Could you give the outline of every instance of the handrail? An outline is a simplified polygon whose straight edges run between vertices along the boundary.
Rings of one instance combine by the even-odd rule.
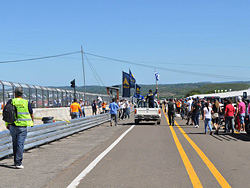
[[[105,114],[100,114],[93,116],[88,116],[88,117],[71,120],[70,119],[70,123],[64,122],[59,122],[39,125],[32,127],[28,127],[28,132],[24,147],[25,150],[29,149],[63,138],[79,132],[99,125],[109,121],[111,116],[107,113],[103,113]],[[12,140],[10,134],[8,130],[0,132],[0,159],[8,156],[13,154],[12,145]]]
[[[4,104],[5,105],[9,99],[13,98],[14,96],[14,91],[15,87],[19,86],[23,88],[24,93],[23,97],[31,102],[34,108],[55,107],[66,107],[70,106],[70,105],[73,100],[74,96],[74,91],[70,89],[70,90],[66,89],[52,88],[44,87],[40,86],[21,83],[18,83],[0,80],[0,103]],[[79,101],[81,99],[86,98],[85,101],[85,105],[88,105],[87,106],[92,104],[93,100],[96,100],[99,95],[104,101],[110,102],[110,96],[106,94],[88,93],[84,92],[76,91],[77,100]],[[55,100],[57,101],[55,105]],[[59,101],[60,98],[60,103]]]

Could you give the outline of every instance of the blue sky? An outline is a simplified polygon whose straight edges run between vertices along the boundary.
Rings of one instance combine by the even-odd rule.
[[[161,0],[128,0],[124,1],[116,0],[76,0],[72,1],[60,0],[47,0],[39,1],[29,0],[19,1],[15,0],[11,1],[1,1],[0,22],[0,62],[4,61],[40,57],[80,51],[81,44],[85,52],[128,61],[145,65],[141,66],[123,63],[86,55],[104,84],[108,86],[121,83],[121,72],[131,69],[136,79],[138,84],[154,84],[154,66],[160,74],[159,84],[166,84],[210,81],[215,82],[244,80],[249,82],[250,58],[250,1],[240,0],[211,0],[207,1],[195,0]],[[11,81],[46,86],[66,86],[72,79],[76,78],[76,85],[83,85],[81,53],[63,57],[17,63],[0,64],[0,80]],[[99,85],[88,63],[85,58],[86,80],[86,85]],[[183,71],[189,73],[184,75]],[[153,67],[145,67],[149,65]]]

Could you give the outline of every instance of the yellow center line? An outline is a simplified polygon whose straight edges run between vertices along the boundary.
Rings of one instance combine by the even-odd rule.
[[[216,168],[213,164],[203,152],[190,138],[185,132],[179,125],[175,120],[175,122],[180,131],[186,139],[198,154],[203,161],[209,169],[215,178],[221,186],[221,187],[226,188],[230,188],[231,186],[229,184],[221,174]]]
[[[181,144],[172,126],[168,127],[170,128],[172,135],[176,145],[181,157],[187,171],[190,179],[194,188],[201,188],[203,187],[193,167],[190,161]],[[164,111],[164,114],[166,118],[168,125],[169,123],[169,121],[167,116]]]

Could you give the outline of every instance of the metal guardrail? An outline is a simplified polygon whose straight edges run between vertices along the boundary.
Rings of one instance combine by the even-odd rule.
[[[24,150],[30,149],[50,142],[60,139],[79,132],[99,125],[103,123],[108,122],[110,119],[110,115],[107,113],[103,114],[101,114],[78,119],[70,120],[71,123],[63,122],[59,122],[47,124],[38,125],[33,127],[28,127],[28,132],[27,137],[25,143]],[[0,132],[0,158],[6,157],[7,156],[13,154],[12,139],[8,130],[6,131]]]

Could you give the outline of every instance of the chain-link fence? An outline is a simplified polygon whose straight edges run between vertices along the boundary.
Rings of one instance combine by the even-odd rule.
[[[74,98],[74,91],[72,90],[66,90],[55,88],[51,88],[33,85],[17,83],[12,82],[2,81],[0,79],[0,102],[1,106],[5,105],[9,99],[15,98],[14,97],[14,91],[16,87],[22,87],[24,92],[23,97],[23,98],[28,100],[32,105],[35,108],[61,107],[69,107],[72,102]],[[85,105],[87,106],[92,104],[95,99],[96,101],[98,97],[101,97],[102,101],[107,101],[108,104],[110,101],[110,97],[109,95],[78,92],[77,90],[76,94],[76,98],[78,101],[81,99],[85,100]]]

